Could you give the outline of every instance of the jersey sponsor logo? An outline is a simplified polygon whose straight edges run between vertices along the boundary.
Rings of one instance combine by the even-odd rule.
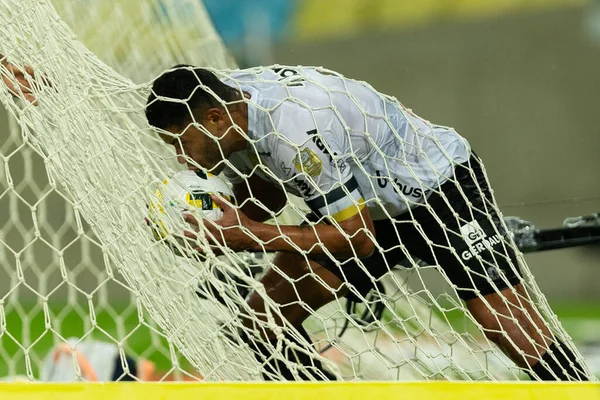
[[[393,182],[394,182],[393,188],[396,193],[400,195],[401,194],[408,197],[412,197],[417,199],[421,198],[428,192],[418,187],[413,187],[408,185],[404,185],[398,181],[398,178],[394,178]],[[377,184],[380,188],[384,189],[387,185],[391,178],[386,177],[380,170],[376,170]]]
[[[292,175],[292,171],[291,168],[286,165],[285,162],[282,161],[280,164],[280,167],[282,171],[283,171],[286,176],[290,176]]]
[[[348,164],[342,159],[337,159],[338,154],[334,151],[332,156],[323,141],[318,135],[318,131],[315,129],[306,132],[311,138],[311,139],[316,146],[323,154],[327,156],[331,165],[337,166],[340,173],[344,172]]]
[[[461,258],[466,261],[471,259],[481,253],[490,250],[496,245],[501,243],[500,236],[496,234],[489,237],[480,226],[478,221],[472,221],[460,227],[461,236],[470,248],[461,253]],[[494,272],[488,271],[488,273],[492,279],[496,279],[498,274],[493,267]]]
[[[306,181],[299,177],[294,177],[293,181],[296,185],[297,188],[304,198],[305,197],[310,197],[313,193],[313,191],[311,187]]]
[[[307,173],[309,176],[314,177],[318,176],[322,171],[322,160],[309,148],[303,148],[300,153],[295,156],[292,162],[299,171]]]
[[[342,159],[338,159],[336,163],[335,165],[336,165],[340,173],[341,173],[342,175],[347,167],[347,163]]]

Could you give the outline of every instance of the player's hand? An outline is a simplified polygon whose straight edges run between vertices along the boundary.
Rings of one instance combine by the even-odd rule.
[[[222,208],[223,212],[223,216],[219,219],[215,221],[204,219],[204,226],[208,230],[207,237],[211,243],[220,246],[224,246],[233,251],[241,251],[248,250],[254,247],[255,241],[249,234],[256,222],[247,217],[244,213],[226,200],[215,195],[211,195],[214,202]],[[184,214],[185,221],[196,227],[197,232],[199,228],[199,224],[195,217],[191,214]],[[184,231],[185,237],[196,239],[198,234],[196,232]]]
[[[34,72],[32,68],[26,65],[22,68],[10,63],[4,57],[0,62],[3,68],[0,68],[0,75],[4,83],[8,88],[9,92],[16,97],[21,97],[21,95],[28,101],[36,106],[36,100],[33,94],[31,82],[34,80]],[[48,85],[47,79],[43,78],[43,83]]]

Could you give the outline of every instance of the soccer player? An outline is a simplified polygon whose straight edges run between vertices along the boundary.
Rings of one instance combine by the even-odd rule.
[[[436,125],[418,117],[394,98],[378,92],[369,85],[320,68],[292,67],[259,68],[219,73],[220,78],[207,69],[179,65],[161,74],[154,82],[145,110],[149,124],[158,129],[163,141],[176,147],[180,162],[226,176],[232,182],[239,208],[215,197],[225,211],[221,219],[205,226],[222,244],[235,251],[247,250],[277,252],[274,262],[278,269],[269,269],[260,280],[271,299],[281,306],[282,326],[289,323],[307,338],[301,324],[312,311],[343,295],[361,299],[374,287],[373,280],[379,279],[407,255],[440,267],[490,340],[496,343],[521,369],[542,380],[587,380],[584,366],[564,344],[554,337],[531,301],[522,283],[517,252],[502,224],[479,157],[472,150],[468,142],[452,128]],[[276,370],[287,379],[330,379],[317,362],[298,352],[283,350],[292,359],[308,367],[296,377],[284,362],[268,361],[262,374],[268,380]],[[275,226],[262,223],[277,213],[286,203],[286,192],[302,197],[312,212],[300,226]],[[248,304],[255,312],[254,319],[266,315],[262,297],[254,292],[247,297]],[[270,357],[264,345],[253,343],[258,359]],[[274,340],[274,333],[262,330],[264,340]],[[251,318],[243,320],[249,330],[254,328]]]
[[[66,342],[60,343],[51,350],[44,361],[40,373],[40,380],[47,382],[73,382],[81,378],[88,382],[131,381],[172,381],[176,378],[172,373],[158,370],[153,362],[142,358],[136,358],[122,353],[117,345],[113,343],[91,339],[81,340],[77,338],[69,338]],[[182,378],[186,381],[200,381],[201,377],[186,373]],[[77,374],[73,361],[77,362],[79,370]]]

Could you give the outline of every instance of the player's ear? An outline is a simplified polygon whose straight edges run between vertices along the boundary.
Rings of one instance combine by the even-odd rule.
[[[218,108],[211,108],[206,111],[205,116],[205,121],[209,123],[208,124],[217,126],[221,125],[224,121],[225,120],[225,116],[222,110]]]

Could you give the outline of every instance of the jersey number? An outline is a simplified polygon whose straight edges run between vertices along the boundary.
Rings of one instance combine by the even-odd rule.
[[[289,68],[273,68],[272,70],[280,77],[278,81],[286,84],[286,86],[294,87],[299,86],[304,86],[304,77],[296,70]]]

